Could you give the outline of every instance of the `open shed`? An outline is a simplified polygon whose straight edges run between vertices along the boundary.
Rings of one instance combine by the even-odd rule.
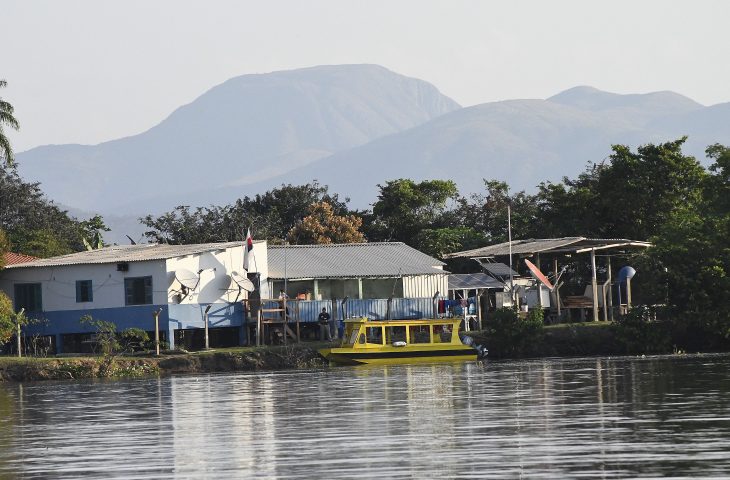
[[[495,258],[515,256],[519,258],[534,257],[534,264],[542,271],[541,256],[549,255],[553,256],[552,273],[553,278],[557,278],[560,270],[558,258],[561,255],[589,254],[591,268],[590,305],[580,304],[592,309],[594,322],[599,320],[599,304],[606,306],[611,306],[612,298],[610,292],[612,281],[612,273],[611,256],[652,247],[650,242],[625,239],[594,239],[583,237],[562,237],[564,238],[515,240],[485,247],[450,254],[446,258],[466,258],[475,260],[486,269]],[[600,253],[605,252],[607,276],[606,282],[601,285],[602,295],[599,296],[599,285],[597,275],[596,260]],[[542,299],[542,285],[538,283],[538,299]],[[557,299],[556,305],[559,313],[561,305],[559,295],[556,295]],[[604,308],[604,319],[608,319],[608,308]]]

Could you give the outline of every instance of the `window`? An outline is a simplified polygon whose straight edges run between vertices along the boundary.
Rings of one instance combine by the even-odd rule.
[[[93,302],[92,280],[80,280],[76,282],[76,303],[87,302]]]
[[[126,305],[137,305],[152,304],[152,277],[137,277],[135,278],[126,278],[124,283],[125,287],[125,301]]]
[[[18,311],[22,308],[24,308],[26,312],[33,312],[42,311],[42,306],[41,283],[29,283],[27,284],[15,284],[14,288],[15,310]]]

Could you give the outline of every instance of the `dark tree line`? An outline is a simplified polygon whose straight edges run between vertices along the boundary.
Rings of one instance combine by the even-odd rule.
[[[85,250],[84,237],[89,241],[106,229],[100,216],[84,221],[79,221],[44,196],[39,184],[24,182],[19,176],[15,166],[2,166],[0,170],[0,231],[4,231],[4,236],[7,241],[6,248],[12,251],[38,257],[47,257]]]

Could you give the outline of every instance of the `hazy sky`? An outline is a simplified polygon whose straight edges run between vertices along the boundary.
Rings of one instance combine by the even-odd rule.
[[[730,18],[730,1],[638,1],[425,1],[369,0],[265,1],[116,1],[0,0],[0,76],[10,84],[0,95],[14,104],[22,132],[9,134],[17,152],[47,143],[96,143],[144,131],[164,119],[174,109],[233,76],[324,64],[374,63],[430,82],[463,105],[514,98],[545,98],[575,85],[587,85],[624,94],[673,89],[706,105],[730,101],[730,41],[726,36]]]

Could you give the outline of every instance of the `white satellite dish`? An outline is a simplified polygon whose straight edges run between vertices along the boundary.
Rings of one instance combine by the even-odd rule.
[[[240,288],[249,293],[254,291],[256,289],[252,281],[237,272],[233,271],[231,274],[232,279]]]
[[[197,286],[199,282],[199,278],[198,274],[186,269],[182,268],[175,271],[175,277],[180,284],[187,289],[194,290]]]

